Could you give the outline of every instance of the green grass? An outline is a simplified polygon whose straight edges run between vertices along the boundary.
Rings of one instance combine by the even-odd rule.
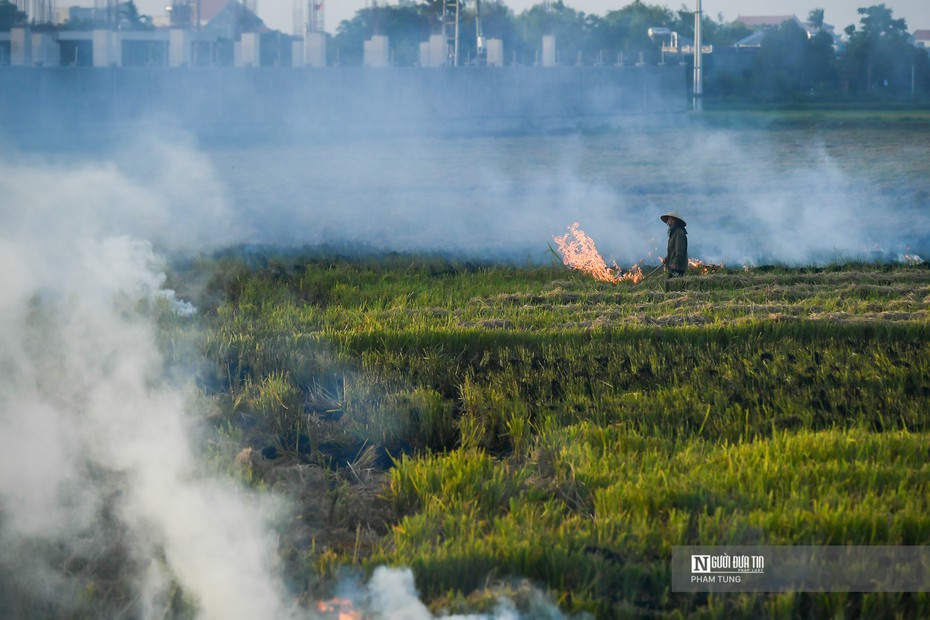
[[[170,284],[202,309],[196,322],[166,321],[161,325],[167,350],[189,343],[206,359],[199,377],[217,428],[256,450],[273,447],[275,459],[260,459],[252,475],[271,480],[280,465],[323,468],[330,483],[328,516],[309,523],[321,544],[292,550],[296,583],[317,583],[341,565],[365,570],[382,563],[411,566],[422,594],[437,608],[482,609],[483,596],[511,578],[525,578],[545,588],[566,612],[588,611],[599,617],[922,617],[930,614],[927,594],[684,595],[670,592],[670,547],[688,544],[930,544],[930,345],[930,271],[924,266],[834,265],[829,268],[730,270],[668,282],[606,285],[557,267],[462,263],[439,258],[394,255],[354,260],[313,258],[200,261],[172,274]]]
[[[585,422],[539,436],[536,455],[515,468],[493,467],[486,453],[457,451],[443,457],[401,461],[391,474],[391,494],[411,513],[395,528],[390,552],[376,559],[402,562],[417,568],[424,591],[437,596],[450,587],[478,589],[488,571],[522,575],[548,584],[572,599],[572,606],[609,617],[633,606],[645,611],[668,606],[696,612],[694,596],[669,593],[668,559],[673,545],[706,544],[926,544],[930,531],[926,516],[930,478],[925,436],[901,432],[878,434],[865,431],[783,432],[769,438],[734,444],[716,442],[663,440],[616,425],[602,426]]]

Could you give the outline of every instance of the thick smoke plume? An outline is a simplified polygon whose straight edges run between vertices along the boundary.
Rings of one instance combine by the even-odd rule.
[[[242,214],[226,208],[226,193],[209,161],[189,149],[148,141],[143,162],[119,152],[109,164],[0,163],[0,217],[4,223],[0,236],[0,365],[0,616],[12,618],[104,617],[159,618],[180,616],[210,619],[314,617],[315,611],[298,608],[295,594],[287,592],[276,552],[275,524],[288,512],[283,500],[268,493],[252,494],[235,481],[210,472],[202,454],[204,432],[188,386],[176,383],[159,348],[153,318],[184,321],[196,310],[164,288],[163,257],[154,247],[190,250],[236,241],[239,233],[227,224]],[[352,596],[365,617],[402,620],[431,620],[434,616],[419,599],[410,570],[383,568]],[[562,618],[557,608],[534,590],[528,617]],[[494,613],[457,618],[510,620],[521,617],[512,601],[503,597]]]
[[[190,308],[160,289],[165,276],[150,242],[127,233],[167,233],[186,206],[199,216],[218,206],[192,188],[191,179],[175,176],[176,190],[159,195],[112,166],[49,167],[0,165],[1,229],[0,247],[0,469],[0,617],[60,617],[72,614],[161,618],[178,609],[193,609],[201,618],[284,618],[288,612],[277,570],[271,524],[278,509],[269,498],[246,494],[236,484],[207,474],[194,442],[197,428],[187,406],[184,388],[168,382],[150,317],[157,312],[190,313]]]

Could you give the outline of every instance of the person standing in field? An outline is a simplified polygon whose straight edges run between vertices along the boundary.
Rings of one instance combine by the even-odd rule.
[[[688,268],[688,244],[686,226],[686,222],[679,216],[677,210],[660,216],[660,219],[668,225],[668,239],[667,254],[664,261],[664,265],[668,278],[682,277]]]

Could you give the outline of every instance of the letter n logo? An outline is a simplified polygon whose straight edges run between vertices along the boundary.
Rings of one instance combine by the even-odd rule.
[[[691,558],[692,573],[710,573],[710,555],[692,555]]]

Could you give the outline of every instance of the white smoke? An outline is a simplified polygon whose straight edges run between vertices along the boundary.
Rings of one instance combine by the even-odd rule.
[[[165,289],[161,262],[150,241],[132,235],[145,233],[165,244],[201,242],[220,204],[211,194],[210,171],[193,164],[187,176],[173,166],[184,152],[163,147],[158,159],[174,161],[142,183],[111,164],[71,167],[0,164],[0,221],[0,291],[0,513],[0,614],[14,617],[59,616],[77,612],[106,614],[104,587],[126,590],[132,617],[163,618],[179,606],[193,608],[198,618],[285,618],[291,614],[279,575],[272,524],[280,508],[270,496],[249,494],[234,482],[209,475],[194,443],[197,417],[189,412],[184,387],[169,383],[149,314],[156,299],[166,300],[180,315],[194,310]],[[89,563],[111,568],[105,585],[98,575],[74,576]],[[175,189],[161,194],[152,189],[170,175]]]
[[[68,165],[0,163],[0,194],[11,197],[0,205],[0,291],[0,517],[0,617],[123,616],[150,619],[179,615],[210,619],[313,617],[286,590],[276,551],[275,522],[287,512],[282,498],[247,491],[235,481],[209,473],[196,440],[202,431],[184,385],[174,385],[159,347],[152,317],[164,305],[182,321],[197,310],[166,288],[163,261],[150,239],[165,247],[199,247],[236,238],[215,219],[229,216],[222,204],[223,192],[205,160],[185,150],[151,142],[144,178],[116,163]],[[435,617],[419,599],[410,570],[379,568],[359,595],[359,607],[384,620],[430,620]],[[514,620],[520,617],[513,602],[503,597],[492,614],[448,617],[472,620]],[[563,618],[556,607],[538,593],[530,617]],[[170,176],[173,189],[162,193],[159,187]]]
[[[813,133],[673,127],[658,127],[600,135],[479,137],[455,140],[434,138],[332,142],[280,146],[258,145],[213,151],[209,154],[231,188],[231,206],[247,241],[290,244],[353,243],[391,251],[452,251],[473,258],[548,260],[547,244],[575,221],[594,239],[603,255],[624,265],[665,255],[665,227],[658,215],[678,209],[687,221],[692,256],[729,265],[770,262],[797,265],[857,259],[893,258],[912,243],[927,244],[927,218],[916,206],[915,198],[926,185],[924,178],[899,178],[894,192],[887,192],[862,155],[846,149],[830,149]],[[877,257],[874,248],[886,250]]]
[[[531,589],[523,611],[519,611],[514,601],[506,596],[499,597],[494,610],[490,613],[460,615],[443,613],[434,615],[420,599],[412,571],[406,568],[391,568],[382,566],[375,569],[363,592],[357,593],[354,597],[362,600],[361,607],[366,614],[381,620],[435,620],[439,617],[443,620],[518,620],[522,618],[529,620],[563,620],[567,617],[538,590]]]

